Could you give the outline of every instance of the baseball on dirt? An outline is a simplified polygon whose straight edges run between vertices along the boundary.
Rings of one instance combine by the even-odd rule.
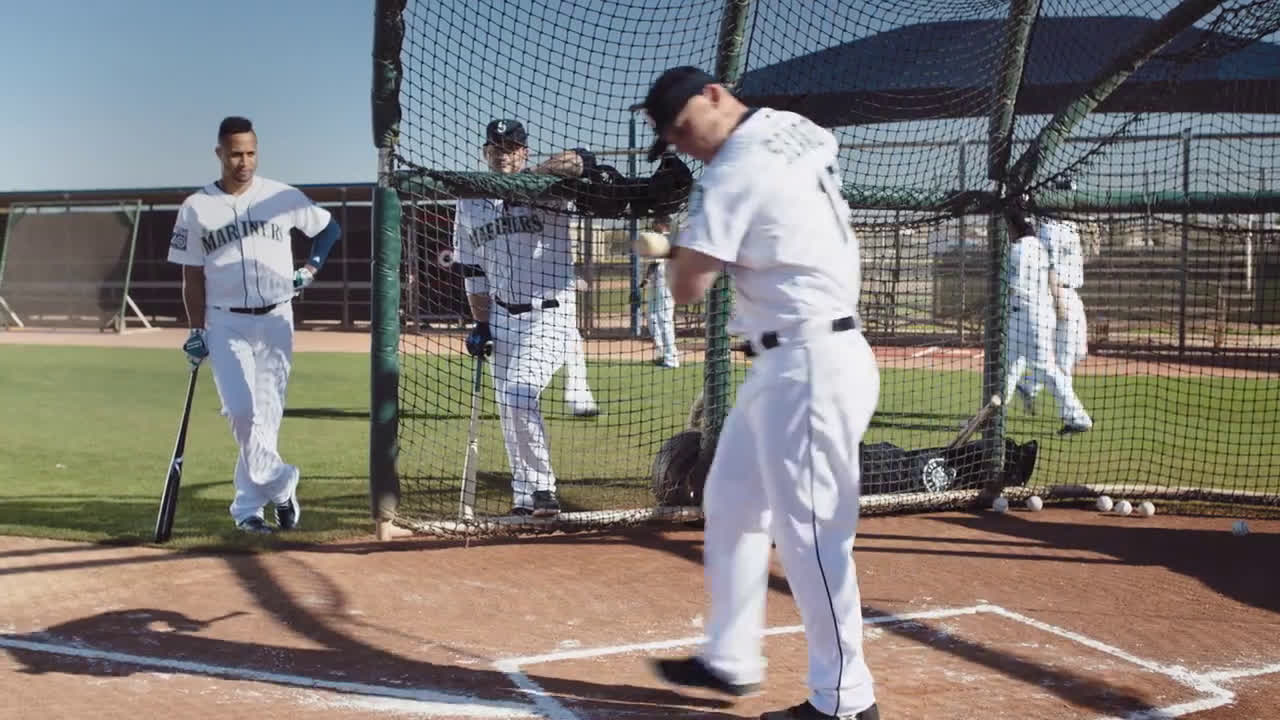
[[[1096,505],[1097,509],[1102,512],[1108,512],[1112,510],[1113,506],[1113,501],[1108,495],[1102,495],[1097,498]]]
[[[1152,517],[1155,513],[1155,505],[1150,501],[1142,501],[1138,507],[1139,514],[1144,517]]]
[[[670,255],[670,243],[667,237],[660,233],[652,231],[643,231],[638,233],[634,245],[635,254],[645,257],[656,258],[666,257]]]
[[[1133,508],[1130,502],[1126,500],[1120,500],[1115,506],[1115,512],[1121,515],[1126,515],[1132,514]]]
[[[1025,502],[1028,509],[1036,512],[1041,511],[1043,507],[1043,499],[1036,495],[1032,495],[1027,498]]]
[[[1248,523],[1243,520],[1238,520],[1233,523],[1232,530],[1232,534],[1236,536],[1243,536],[1249,533]]]
[[[1005,513],[1008,509],[1009,504],[1007,498],[1003,496],[995,498],[992,504],[992,510],[998,513]]]

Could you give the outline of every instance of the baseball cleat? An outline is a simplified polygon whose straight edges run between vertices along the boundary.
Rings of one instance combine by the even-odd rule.
[[[533,504],[532,515],[535,517],[548,517],[556,515],[560,512],[560,505],[557,497],[554,491],[543,490],[533,492]]]
[[[594,417],[600,414],[598,406],[593,403],[592,404],[573,408],[571,413],[576,417]]]
[[[846,715],[834,715],[823,713],[812,706],[810,702],[806,701],[798,705],[783,710],[767,712],[760,716],[761,720],[879,720],[878,706],[874,704],[859,713]]]
[[[297,497],[296,486],[294,490],[286,501],[275,505],[275,516],[277,524],[281,530],[294,530],[298,525],[301,514],[301,509]]]
[[[512,507],[509,513],[512,516],[531,516],[533,513],[533,508],[522,506],[517,506]]]
[[[240,521],[236,524],[236,528],[243,532],[251,534],[270,534],[275,531],[261,517],[254,515]]]
[[[1021,400],[1023,408],[1026,414],[1034,416],[1036,413],[1034,403],[1034,397],[1023,386],[1019,385],[1016,388],[1016,392]]]
[[[687,687],[696,687],[709,689],[726,694],[739,697],[749,695],[759,690],[759,685],[754,683],[739,684],[730,682],[708,667],[700,658],[690,657],[683,659],[659,659],[650,661],[652,667],[661,678],[672,684]]]
[[[1063,436],[1068,436],[1083,433],[1091,429],[1093,423],[1085,424],[1066,423],[1058,432],[1058,435]]]

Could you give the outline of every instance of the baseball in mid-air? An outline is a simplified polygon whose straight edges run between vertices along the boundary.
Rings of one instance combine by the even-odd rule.
[[[1108,495],[1102,495],[1097,498],[1096,505],[1097,509],[1101,512],[1108,512],[1112,510],[1113,506],[1113,501]]]
[[[645,257],[658,258],[670,256],[671,247],[668,238],[661,233],[650,231],[640,231],[634,243],[635,254]]]
[[[1036,495],[1031,495],[1025,500],[1026,506],[1029,510],[1039,512],[1043,507],[1043,499]]]
[[[992,510],[998,513],[1005,513],[1008,509],[1009,503],[1007,498],[1003,496],[999,496],[992,502]]]
[[[1138,507],[1138,513],[1144,517],[1152,517],[1155,513],[1155,505],[1150,501],[1142,501]]]
[[[1115,512],[1121,515],[1128,515],[1132,513],[1133,509],[1131,503],[1127,500],[1120,500],[1115,506]]]
[[[1243,520],[1238,520],[1233,523],[1232,530],[1232,534],[1238,536],[1243,536],[1249,534],[1249,528],[1247,522]]]

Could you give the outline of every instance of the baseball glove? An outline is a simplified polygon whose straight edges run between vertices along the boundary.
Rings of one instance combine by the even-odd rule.
[[[671,437],[661,447],[653,459],[651,479],[653,495],[660,506],[700,506],[709,466],[703,459],[701,446],[702,436],[701,431],[685,430]]]

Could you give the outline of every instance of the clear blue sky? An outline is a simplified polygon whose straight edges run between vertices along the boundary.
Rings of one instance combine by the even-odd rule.
[[[260,136],[260,173],[292,183],[362,182],[374,179],[376,156],[371,137],[369,103],[373,15],[371,0],[43,0],[34,3],[5,0],[0,32],[1,143],[0,190],[197,186],[217,177],[217,163],[213,153],[218,122],[227,114],[243,114],[253,119]]]

